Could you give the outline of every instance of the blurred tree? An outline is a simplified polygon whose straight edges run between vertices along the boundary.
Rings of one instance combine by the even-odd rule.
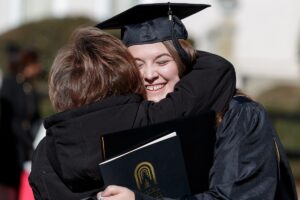
[[[273,122],[278,133],[285,148],[290,151],[296,151],[300,156],[300,86],[295,86],[284,85],[280,86],[277,86],[261,94],[257,99],[261,103],[262,103],[269,112],[269,114]],[[300,174],[300,168],[299,171]]]
[[[295,113],[300,113],[300,86],[280,85],[282,86],[277,86],[269,90],[264,92],[260,95],[256,99],[263,104],[266,108],[267,109],[274,112]]]
[[[0,35],[0,47],[1,51],[0,58],[0,64],[1,68],[6,65],[3,53],[5,46],[8,42],[13,42],[18,44],[22,46],[34,46],[40,51],[42,66],[48,71],[52,63],[53,59],[56,54],[58,49],[67,41],[72,31],[76,28],[80,26],[87,26],[96,24],[91,20],[87,18],[79,17],[81,18],[49,19],[31,23],[25,24],[17,28]]]

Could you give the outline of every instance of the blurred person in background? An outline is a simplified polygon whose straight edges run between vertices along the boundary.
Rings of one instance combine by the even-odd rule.
[[[35,129],[39,126],[40,118],[38,107],[38,95],[34,88],[33,83],[34,79],[40,74],[41,70],[38,53],[35,49],[30,47],[22,48],[16,44],[10,43],[6,47],[8,61],[7,72],[3,77],[2,86],[0,91],[1,111],[1,132],[0,149],[1,159],[5,162],[1,162],[0,169],[0,185],[1,183],[0,199],[11,200],[18,198],[18,194],[20,182],[20,176],[24,162],[29,161],[31,156],[34,136],[35,136]]]

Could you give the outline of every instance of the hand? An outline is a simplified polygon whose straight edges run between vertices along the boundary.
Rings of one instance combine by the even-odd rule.
[[[114,185],[110,185],[103,191],[98,193],[97,195],[97,199],[102,200],[135,200],[135,196],[134,192],[125,187],[118,186]]]

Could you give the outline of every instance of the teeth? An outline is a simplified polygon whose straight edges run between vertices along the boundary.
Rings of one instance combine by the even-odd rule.
[[[155,91],[160,89],[164,87],[164,84],[160,84],[158,85],[154,85],[146,86],[146,89],[150,91]]]

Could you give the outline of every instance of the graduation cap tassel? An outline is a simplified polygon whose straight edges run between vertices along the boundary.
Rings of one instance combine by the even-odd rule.
[[[187,68],[191,63],[190,59],[189,57],[185,50],[182,48],[177,38],[174,33],[174,27],[175,23],[172,16],[172,12],[170,4],[170,2],[168,2],[168,7],[169,25],[172,38],[172,41],[174,46],[177,51],[183,62],[186,66]]]
[[[181,58],[183,62],[186,66],[186,67],[190,66],[191,62],[190,63],[190,59],[187,53],[186,52],[181,46],[179,42],[175,36],[174,35],[173,30],[172,32],[172,41],[176,50],[177,50],[179,55]],[[171,23],[172,25],[172,22]]]
[[[168,2],[168,12],[169,20],[172,21],[172,12],[170,4],[170,2]]]

